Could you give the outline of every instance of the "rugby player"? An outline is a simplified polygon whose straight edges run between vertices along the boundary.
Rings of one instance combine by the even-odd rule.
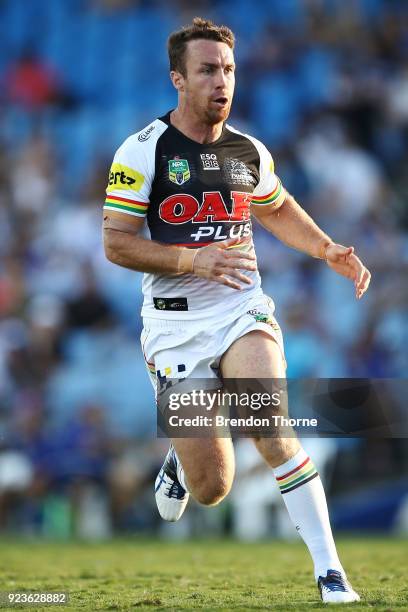
[[[142,345],[148,367],[154,381],[188,377],[205,379],[284,378],[285,370],[282,336],[273,314],[275,305],[262,292],[252,240],[251,213],[268,230],[285,244],[320,260],[334,271],[353,281],[357,300],[369,287],[370,274],[351,248],[338,244],[322,231],[284,188],[276,175],[271,154],[260,141],[235,129],[226,123],[233,99],[235,79],[234,36],[230,29],[196,17],[191,25],[171,34],[168,41],[171,80],[178,93],[177,107],[127,139],[116,152],[110,174],[104,211],[104,242],[107,259],[119,265],[144,273],[143,286],[144,295]],[[315,578],[323,601],[345,603],[359,600],[358,594],[352,589],[338,556],[331,530],[325,496],[320,477],[296,437],[257,437],[253,442],[273,471],[291,519],[308,547],[313,561]],[[185,509],[190,493],[199,503],[210,506],[219,503],[230,491],[234,473],[234,455],[231,437],[204,437],[200,438],[174,438],[156,481],[155,491],[158,510],[164,520],[177,521]],[[140,235],[146,219],[151,238]]]

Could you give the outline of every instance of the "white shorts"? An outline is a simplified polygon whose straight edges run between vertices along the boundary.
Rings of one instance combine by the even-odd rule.
[[[262,330],[274,338],[281,350],[284,360],[284,350],[282,332],[273,314],[274,308],[273,300],[264,295],[260,300],[258,296],[249,305],[247,312],[227,323],[220,318],[210,323],[206,321],[192,321],[153,319],[145,318],[141,339],[142,349],[152,384],[156,392],[157,380],[189,378],[212,379],[219,378],[219,366],[221,358],[235,340],[254,330]]]

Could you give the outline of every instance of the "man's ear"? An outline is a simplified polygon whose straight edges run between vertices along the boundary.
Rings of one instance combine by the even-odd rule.
[[[174,86],[179,92],[183,92],[184,91],[184,87],[185,81],[183,76],[180,72],[176,71],[171,71],[170,73],[170,77],[172,82]]]

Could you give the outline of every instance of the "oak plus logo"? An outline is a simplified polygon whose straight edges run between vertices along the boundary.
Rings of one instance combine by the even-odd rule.
[[[247,167],[243,161],[237,159],[231,158],[226,158],[224,162],[223,170],[226,178],[229,183],[234,184],[238,184],[248,186],[252,185],[255,181],[255,179],[252,175],[251,170]]]
[[[205,170],[220,170],[220,167],[217,158],[216,154],[212,153],[201,153],[200,157],[202,161],[204,171]]]
[[[168,197],[160,204],[159,215],[162,221],[171,225],[177,225],[189,223],[200,224],[199,228],[193,226],[194,232],[189,235],[197,242],[204,238],[210,238],[214,240],[221,240],[230,237],[248,237],[251,233],[250,214],[249,207],[251,200],[251,193],[231,191],[230,196],[231,200],[229,210],[219,190],[214,192],[203,192],[201,201],[189,194],[175,194]]]
[[[193,196],[189,194],[175,194],[168,197],[160,204],[159,211],[160,218],[167,223],[172,224],[181,224],[189,222],[199,223],[242,221],[249,220],[250,214],[249,207],[251,200],[251,193],[231,191],[230,195],[232,203],[230,213],[219,190],[213,192],[203,192],[201,203]]]

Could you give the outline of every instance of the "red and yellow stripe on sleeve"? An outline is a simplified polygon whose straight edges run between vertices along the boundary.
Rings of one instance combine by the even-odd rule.
[[[258,196],[252,195],[251,203],[255,205],[267,205],[272,207],[270,208],[278,208],[282,205],[284,201],[286,196],[286,192],[282,185],[282,184],[278,177],[276,186],[274,190],[268,194],[263,196]]]
[[[147,213],[148,209],[149,203],[141,202],[121,197],[111,195],[107,195],[104,206],[104,209],[113,210],[139,217],[145,217]]]

